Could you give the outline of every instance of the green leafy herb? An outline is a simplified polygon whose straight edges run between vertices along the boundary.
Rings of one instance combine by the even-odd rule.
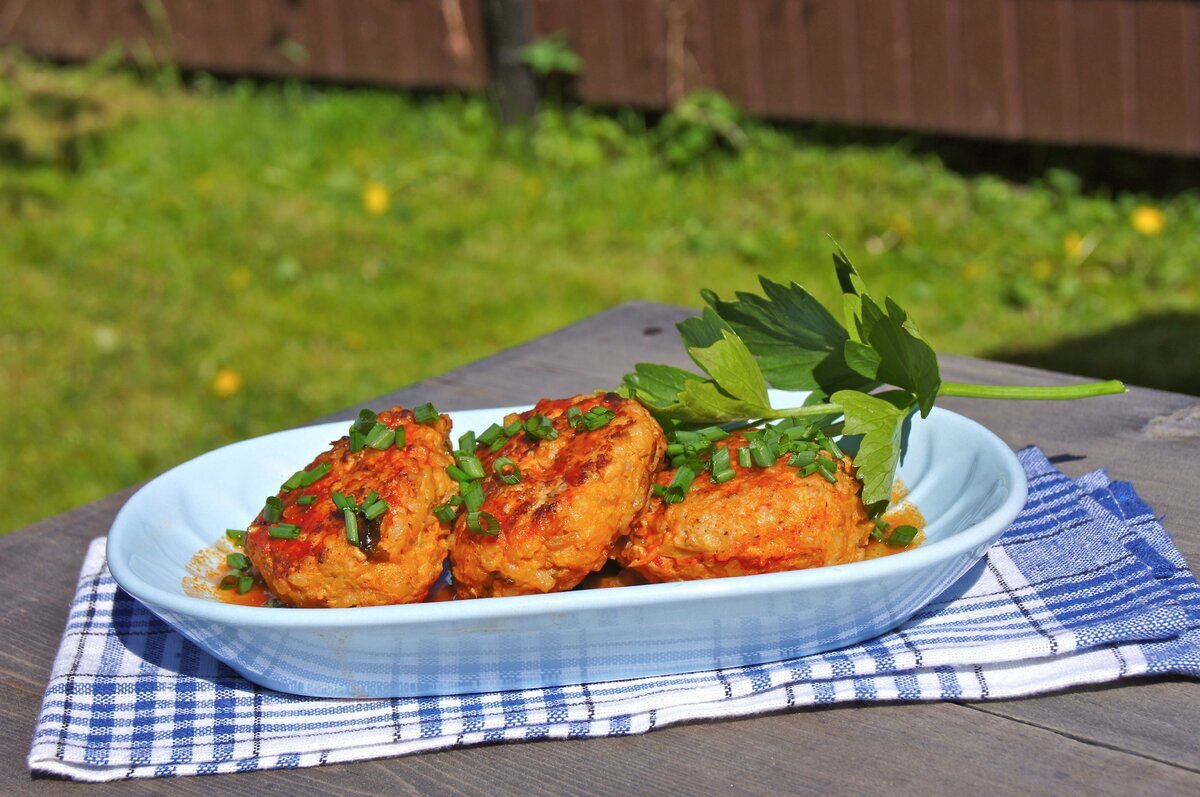
[[[734,301],[725,301],[709,290],[700,292],[709,308],[677,325],[688,353],[703,374],[670,366],[640,363],[625,377],[621,392],[642,402],[668,430],[685,430],[690,427],[789,419],[806,427],[790,441],[809,436],[808,426],[817,433],[816,442],[832,456],[790,457],[802,476],[817,473],[833,481],[842,451],[830,438],[838,432],[859,440],[855,463],[863,487],[862,497],[875,517],[887,507],[901,452],[904,424],[914,411],[927,416],[940,396],[1018,399],[1072,399],[1126,392],[1122,383],[1111,381],[1056,387],[974,385],[942,381],[935,351],[905,310],[889,296],[877,301],[843,250],[838,246],[832,258],[842,294],[843,323],[796,283],[785,286],[760,277],[763,296],[738,292]],[[800,407],[774,408],[768,402],[767,386],[812,392]],[[753,449],[755,464],[771,459],[765,442]],[[752,450],[738,450],[738,465],[747,468],[752,460]],[[686,446],[670,453],[681,465],[687,460]],[[780,454],[790,446],[768,441]]]

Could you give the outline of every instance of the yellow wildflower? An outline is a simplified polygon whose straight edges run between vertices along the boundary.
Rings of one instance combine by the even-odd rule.
[[[363,187],[362,198],[363,209],[369,214],[377,216],[385,214],[390,206],[390,196],[386,188],[378,182],[369,182]]]
[[[1166,226],[1166,218],[1162,211],[1155,207],[1148,205],[1140,205],[1132,211],[1130,218],[1131,224],[1136,231],[1144,236],[1154,236],[1160,234]]]
[[[971,261],[964,265],[961,270],[961,275],[964,280],[968,282],[977,282],[983,278],[987,273],[987,269],[986,265],[977,261]]]
[[[1063,238],[1063,247],[1066,255],[1073,258],[1079,255],[1083,244],[1083,238],[1077,231],[1071,231]]]
[[[235,292],[243,290],[249,285],[252,279],[252,273],[247,267],[238,267],[231,272],[226,280],[228,289]]]
[[[212,390],[218,397],[227,398],[232,396],[240,391],[243,385],[243,381],[241,376],[238,372],[228,368],[220,368],[215,375],[212,384]]]

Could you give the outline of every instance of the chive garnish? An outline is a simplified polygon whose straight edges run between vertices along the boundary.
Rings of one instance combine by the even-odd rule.
[[[433,513],[438,520],[444,523],[448,523],[453,522],[457,514],[456,509],[449,504],[441,504],[434,508]]]
[[[469,512],[475,512],[479,510],[484,502],[484,494],[479,482],[474,481],[467,483],[460,488],[463,502]]]
[[[455,457],[459,467],[466,475],[468,480],[473,480],[482,479],[485,475],[485,471],[481,462],[475,455],[458,453]]]
[[[350,430],[349,436],[350,448],[351,453],[356,453],[362,450],[366,444],[366,435],[361,431],[356,428]]]
[[[296,501],[296,504],[302,506],[309,506],[316,502],[318,496],[311,494],[301,495]]]
[[[568,425],[573,429],[577,431],[582,431],[586,426],[583,415],[583,411],[578,406],[572,406],[567,411],[567,417]]]
[[[492,513],[476,511],[468,513],[467,518],[467,527],[473,533],[494,536],[498,535],[500,528],[498,521]]]
[[[343,510],[346,539],[352,544],[357,546],[359,543],[359,539],[357,521],[354,510],[348,507]]]
[[[446,473],[455,481],[461,484],[470,481],[470,479],[465,471],[460,467],[452,465],[446,467]]]
[[[235,552],[227,555],[226,560],[228,566],[235,570],[242,571],[249,569],[252,566],[250,560],[242,553]]]
[[[521,480],[521,472],[518,466],[510,459],[506,457],[500,457],[493,462],[493,469],[495,473],[502,482],[509,485],[518,484]]]
[[[588,411],[583,417],[584,424],[589,431],[593,431],[606,425],[615,417],[615,412],[607,408],[597,406]]]
[[[416,422],[422,424],[432,424],[438,420],[439,414],[432,403],[426,403],[416,407],[413,411],[413,417]]]
[[[520,432],[523,428],[523,424],[520,420],[516,420],[503,427],[503,432],[506,437],[511,438]]]
[[[372,428],[366,434],[364,440],[365,446],[378,450],[385,450],[391,447],[395,439],[395,430],[380,422],[376,422]]]
[[[752,464],[752,458],[749,448],[743,447],[737,450],[738,463],[741,468],[749,468]]]
[[[262,514],[264,522],[271,523],[279,521],[282,517],[283,505],[282,500],[277,496],[269,496],[266,500]]]
[[[477,437],[477,443],[481,445],[491,446],[499,440],[504,437],[504,428],[497,424],[493,423],[481,434]]]
[[[343,510],[352,509],[356,506],[354,501],[345,495],[339,492],[332,492],[331,498],[336,508]]]
[[[473,454],[477,447],[476,437],[473,431],[468,431],[460,437],[458,450],[465,454]]]
[[[293,490],[300,487],[305,474],[305,472],[301,470],[296,472],[282,484],[281,489],[287,491]]]
[[[253,576],[247,575],[243,575],[238,578],[237,587],[237,592],[240,594],[244,594],[248,592],[253,588],[254,582]]]
[[[382,499],[378,499],[370,504],[365,506],[362,511],[364,516],[367,520],[374,520],[387,511],[390,507],[388,503]]]
[[[269,527],[268,533],[271,538],[278,539],[295,539],[299,536],[300,528],[298,525],[289,523],[278,523]]]
[[[891,534],[887,537],[885,541],[887,545],[897,547],[905,546],[911,543],[915,538],[918,532],[917,528],[911,525],[902,525],[892,529]]]
[[[325,461],[304,472],[300,481],[300,487],[308,487],[332,471],[332,465],[329,461]]]
[[[539,413],[529,417],[523,424],[524,431],[532,437],[542,440],[552,440],[557,439],[558,433],[550,421],[544,414]]]
[[[352,424],[351,429],[355,429],[362,433],[366,433],[373,427],[377,420],[377,414],[369,409],[365,408],[360,411],[356,421]]]
[[[237,529],[227,529],[225,533],[227,538],[236,545],[242,545],[244,542],[245,534],[245,530]]]
[[[398,449],[402,449],[406,447],[406,428],[402,425],[398,425],[394,431],[394,446]]]
[[[677,470],[662,496],[665,503],[678,503],[682,501],[695,478],[697,473],[685,464]]]

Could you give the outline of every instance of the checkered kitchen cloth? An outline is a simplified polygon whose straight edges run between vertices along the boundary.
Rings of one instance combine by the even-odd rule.
[[[1111,482],[1102,471],[1073,480],[1056,470],[1039,450],[1019,453],[1030,480],[1029,503],[982,563],[902,627],[875,640],[831,652],[766,665],[576,686],[438,698],[341,700],[296,697],[256,687],[191,644],[118,589],[105,566],[103,539],[90,548],[47,690],[28,762],[33,771],[92,781],[313,766],[505,740],[631,735],[687,720],[742,716],[799,706],[854,701],[974,700],[1012,697],[1134,676],[1173,673],[1200,676],[1200,586],[1153,514],[1128,483]]]

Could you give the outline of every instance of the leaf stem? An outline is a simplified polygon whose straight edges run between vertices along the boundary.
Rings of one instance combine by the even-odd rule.
[[[1126,393],[1126,388],[1122,382],[1114,380],[1073,385],[1051,386],[984,385],[950,382],[943,382],[938,391],[938,396],[950,396],[989,399],[1065,400]]]
[[[791,408],[773,409],[770,415],[765,417],[777,419],[788,417],[819,417],[835,413],[840,414],[843,410],[840,405],[831,403],[824,403]]]

